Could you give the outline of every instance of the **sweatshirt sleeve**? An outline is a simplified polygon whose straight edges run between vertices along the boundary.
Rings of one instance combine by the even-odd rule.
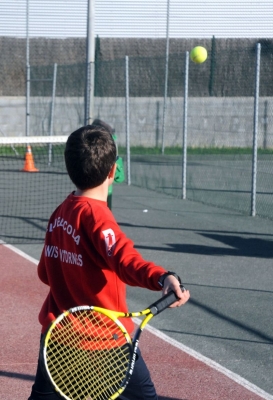
[[[137,286],[153,290],[162,290],[158,282],[160,276],[166,272],[166,269],[150,261],[144,260],[142,256],[134,247],[133,241],[126,236],[114,219],[106,221],[98,222],[97,221],[93,234],[94,245],[104,259],[108,268],[116,272],[120,279],[125,283],[131,286]]]
[[[38,264],[38,270],[37,268],[39,278],[44,284],[49,285],[49,283],[47,273],[45,263],[45,258],[44,260],[45,254],[45,247],[44,247],[41,255],[40,260]]]

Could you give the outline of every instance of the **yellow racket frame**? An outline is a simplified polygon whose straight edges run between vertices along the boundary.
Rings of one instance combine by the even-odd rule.
[[[49,379],[55,390],[62,397],[67,400],[79,400],[78,396],[73,398],[69,397],[58,388],[52,377],[47,364],[47,348],[52,334],[56,326],[65,318],[78,312],[91,311],[99,313],[106,316],[118,326],[119,330],[122,333],[124,341],[131,346],[130,356],[131,360],[126,371],[126,375],[122,379],[122,383],[117,391],[108,396],[108,400],[113,400],[119,397],[126,387],[132,374],[137,356],[137,349],[140,335],[147,324],[154,316],[168,307],[177,300],[177,295],[172,291],[142,311],[125,313],[123,312],[109,310],[101,307],[91,306],[80,306],[74,307],[63,313],[52,322],[45,335],[43,342],[43,346],[41,346],[41,356],[44,361],[43,366]],[[143,317],[144,315],[145,317],[141,322],[132,340],[129,334],[119,318]],[[89,395],[83,400],[94,400]],[[119,346],[116,345],[109,348],[117,350]],[[129,357],[128,353],[125,358]]]

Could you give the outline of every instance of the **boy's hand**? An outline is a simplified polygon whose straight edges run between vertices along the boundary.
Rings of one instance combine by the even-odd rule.
[[[171,305],[170,308],[178,307],[183,305],[189,300],[190,296],[190,292],[182,286],[175,276],[171,275],[167,275],[165,279],[164,280],[164,284],[162,290],[163,295],[167,294],[169,291],[173,290],[176,294],[179,299],[179,300]]]

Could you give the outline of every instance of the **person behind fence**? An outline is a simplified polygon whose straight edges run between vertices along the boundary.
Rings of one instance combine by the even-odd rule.
[[[114,178],[114,182],[116,183],[120,183],[124,182],[125,178],[124,174],[123,159],[117,154],[116,162],[116,169]],[[118,150],[117,137],[115,133],[115,129],[105,122],[99,119],[95,119],[92,123],[92,126],[97,127],[102,127],[111,134],[116,144],[117,149],[117,153],[118,153]],[[107,203],[109,208],[112,209],[113,186],[113,185],[108,186],[108,192]]]
[[[119,226],[107,204],[108,187],[113,183],[116,169],[116,147],[113,137],[102,127],[91,126],[82,127],[71,134],[68,138],[65,149],[65,164],[69,176],[76,188],[56,209],[51,216],[48,223],[43,250],[38,266],[38,276],[43,283],[48,286],[49,291],[39,313],[39,321],[41,325],[41,339],[52,321],[63,311],[75,306],[84,305],[92,305],[128,313],[126,298],[126,285],[136,286],[154,291],[162,291],[163,295],[173,289],[179,299],[171,307],[177,307],[186,303],[190,296],[189,291],[181,289],[177,275],[161,266],[144,259],[134,247],[133,241],[126,236]],[[148,369],[140,351],[131,380],[120,398],[132,400],[158,400],[157,394]],[[55,393],[50,384],[44,376],[38,359],[37,371],[29,400],[58,400],[59,396]],[[124,321],[127,331],[132,333],[134,329],[134,322],[129,318]]]

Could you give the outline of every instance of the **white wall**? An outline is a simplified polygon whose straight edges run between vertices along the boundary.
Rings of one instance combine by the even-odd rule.
[[[211,98],[189,98],[188,107],[188,146],[197,147],[252,147],[253,135],[253,123],[254,103],[253,98]],[[130,98],[130,145],[135,146],[160,146],[162,137],[163,98]],[[25,97],[0,97],[0,133],[5,136],[25,136]],[[55,102],[54,135],[68,135],[83,124],[83,98],[57,98]],[[119,145],[126,146],[125,103],[125,98],[101,98],[95,97],[95,117],[103,119],[115,128]],[[165,146],[181,146],[183,142],[182,136],[183,130],[183,98],[169,98],[167,103],[166,126]],[[258,147],[273,148],[273,98],[260,98],[259,107],[260,112],[259,119]],[[34,98],[36,103],[31,103],[30,112],[30,135],[49,135],[49,122],[51,98],[44,99]]]

